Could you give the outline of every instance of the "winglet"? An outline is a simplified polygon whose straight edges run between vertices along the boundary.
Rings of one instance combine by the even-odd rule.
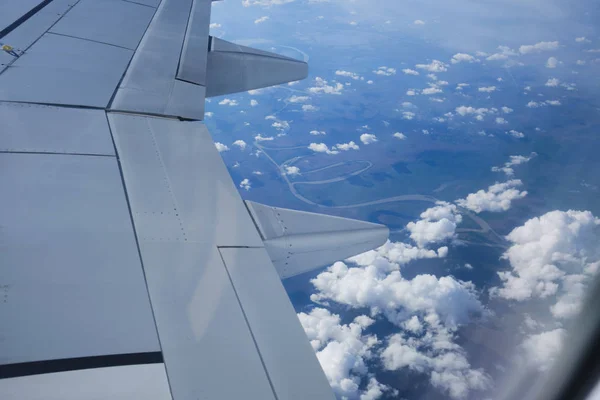
[[[245,202],[256,225],[261,234],[266,249],[282,280],[283,279],[300,274],[375,248],[385,243],[389,234],[388,228],[383,225],[321,214],[305,212],[268,206],[249,201]]]
[[[305,62],[276,54],[239,45],[220,39],[211,37],[210,50],[208,54],[206,72],[206,97],[211,97],[261,88],[303,79],[308,76],[308,66]]]

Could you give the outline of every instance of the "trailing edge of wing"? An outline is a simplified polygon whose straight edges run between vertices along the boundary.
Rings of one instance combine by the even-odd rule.
[[[268,206],[246,200],[247,206],[254,221],[261,234],[266,249],[282,280],[323,266],[329,263],[346,258],[377,247],[385,243],[389,234],[388,228],[383,225],[339,217],[280,208]]]

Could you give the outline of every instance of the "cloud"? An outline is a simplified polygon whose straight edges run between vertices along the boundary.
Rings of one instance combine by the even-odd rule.
[[[402,118],[408,120],[413,120],[416,114],[414,112],[406,111],[404,112],[402,112]]]
[[[456,90],[462,90],[466,87],[468,87],[471,85],[467,83],[459,83],[458,85],[457,83]]]
[[[264,87],[263,89],[253,89],[248,91],[247,93],[251,95],[257,95],[261,94],[265,92],[265,91]]]
[[[237,100],[226,98],[222,100],[217,104],[222,105],[237,106],[238,104]]]
[[[348,77],[354,80],[358,80],[361,78],[360,75],[357,74],[352,72],[341,70],[337,70],[335,73],[335,75],[339,76]]]
[[[456,206],[452,204],[444,202],[437,202],[435,207],[429,208],[419,215],[421,219],[415,222],[409,222],[406,227],[410,234],[410,238],[420,247],[424,247],[429,244],[442,242],[451,239],[455,238],[456,227],[462,220],[462,216],[460,215]]]
[[[515,155],[510,156],[509,161],[505,163],[502,167],[493,167],[490,169],[494,172],[504,172],[508,176],[514,176],[514,171],[513,166],[520,165],[528,162],[532,159],[537,156],[537,153],[533,152],[529,156]]]
[[[247,143],[243,140],[240,139],[233,142],[232,145],[237,146],[241,149],[239,150],[245,150],[247,146]]]
[[[466,398],[470,391],[487,389],[491,382],[489,376],[482,370],[472,368],[463,349],[454,342],[456,331],[462,326],[478,315],[486,315],[487,311],[480,301],[472,283],[459,281],[450,276],[438,277],[424,273],[408,280],[402,276],[399,266],[420,258],[438,258],[446,255],[448,249],[444,246],[437,251],[417,248],[403,243],[388,242],[383,246],[348,260],[353,266],[339,261],[310,281],[318,291],[310,297],[314,301],[324,303],[331,301],[357,309],[369,308],[371,316],[363,322],[371,324],[374,319],[382,316],[397,327],[400,332],[389,336],[384,342],[385,346],[377,355],[384,368],[391,371],[406,369],[428,376],[431,384],[454,399]],[[307,332],[315,347],[321,345],[323,340],[313,333]],[[356,346],[357,351],[348,351],[349,355],[361,354],[361,346]],[[363,359],[365,365],[374,355],[370,346],[371,356]],[[382,342],[374,336],[371,341],[378,344]]]
[[[475,116],[477,120],[482,121],[484,116],[494,112],[490,109],[486,108],[475,108],[471,106],[460,106],[455,109],[456,113],[462,116],[473,115]]]
[[[545,86],[550,87],[556,87],[558,86],[560,82],[559,79],[555,78],[550,78],[545,84]]]
[[[418,19],[414,21],[413,24],[416,25],[423,25],[426,23],[422,20]]]
[[[589,211],[577,211],[573,210],[563,211],[555,210],[529,220],[523,225],[512,230],[506,238],[512,244],[502,257],[509,261],[511,269],[497,273],[503,282],[501,287],[493,289],[492,293],[502,298],[521,301],[537,298],[551,298],[553,303],[549,308],[554,318],[570,318],[578,313],[585,287],[600,266],[600,251],[598,247],[598,227],[600,220]]]
[[[556,106],[560,106],[561,104],[562,103],[558,100],[546,100],[545,103],[549,105]]]
[[[255,24],[259,24],[267,21],[268,19],[269,21],[269,16],[263,16],[259,18],[254,21]]]
[[[284,173],[287,175],[291,176],[300,175],[300,170],[298,167],[294,166],[286,166],[285,169]]]
[[[240,182],[239,187],[244,189],[247,191],[249,191],[251,188],[251,181],[250,183],[249,179],[245,178]]]
[[[425,95],[430,95],[444,92],[442,90],[436,87],[430,87],[428,88],[423,89],[421,93]]]
[[[365,133],[360,136],[360,138],[361,142],[366,145],[377,142],[377,138],[376,135],[367,133]]]
[[[485,211],[495,212],[506,211],[511,207],[513,201],[525,197],[528,193],[525,191],[520,191],[515,187],[522,186],[522,181],[514,179],[503,183],[499,183],[489,186],[487,190],[480,190],[475,193],[471,193],[464,199],[460,199],[456,201],[457,204],[477,213]]]
[[[308,105],[304,104],[306,105],[302,105],[302,110],[305,112],[314,112],[319,110],[319,108],[313,105]]]
[[[466,62],[471,63],[477,61],[476,58],[468,54],[464,53],[457,53],[451,58],[451,62],[452,64],[456,64],[462,62]]]
[[[223,27],[220,25],[222,24],[216,23],[211,23],[209,26],[210,29],[215,29]]]
[[[308,96],[300,96],[294,95],[289,98],[286,100],[292,103],[300,103],[308,101],[311,98]]]
[[[277,121],[273,122],[271,126],[277,130],[281,132],[282,131],[289,130],[290,128],[289,122],[284,120],[282,121]]]
[[[254,171],[251,173],[258,176],[262,176],[264,174],[260,171],[255,170],[256,171]]]
[[[272,137],[263,137],[262,134],[259,134],[255,136],[254,140],[258,142],[265,141],[271,141],[275,139],[271,136]]]
[[[407,68],[403,69],[402,68],[402,72],[407,75],[415,75],[415,76],[419,75],[419,72],[415,70]]]
[[[364,335],[363,331],[375,321],[366,316],[359,316],[352,322],[348,324],[342,324],[339,315],[333,314],[322,308],[315,308],[308,313],[299,312],[298,317],[301,323],[333,390],[338,397],[355,399],[362,394],[359,388],[363,377],[366,377],[368,371],[366,362],[373,357],[374,347],[380,343],[375,335]],[[388,388],[380,384],[375,379],[376,386],[380,386],[384,391]],[[368,386],[372,386],[371,381]]]
[[[533,101],[529,101],[526,106],[529,108],[537,108],[544,105],[543,103],[541,104],[537,102]]]
[[[367,83],[368,84],[370,85],[374,83],[374,81],[370,80],[368,80]]]
[[[326,132],[325,131],[321,131],[313,130],[309,132],[311,136],[312,135],[326,135]]]
[[[519,347],[522,352],[522,357],[528,364],[538,368],[539,370],[544,371],[550,367],[558,354],[566,337],[566,332],[563,328],[558,328],[553,330],[535,334],[528,335]]]
[[[558,60],[554,57],[549,57],[546,63],[546,67],[549,68],[556,68],[556,67],[558,64]]]
[[[253,99],[250,100],[250,105],[253,107],[257,106],[259,104],[257,100]]]
[[[518,53],[506,46],[498,46],[498,48],[499,52],[493,54],[487,57],[486,60],[491,61],[501,60],[505,60],[509,58],[510,57],[516,56],[519,54]]]
[[[397,132],[393,134],[393,138],[394,137],[401,140],[405,140],[407,138],[406,135],[400,132]]]
[[[346,143],[336,144],[335,149],[343,151],[355,150],[359,150],[359,146],[353,141],[348,142],[350,143]]]
[[[335,146],[331,151],[329,148],[326,144],[322,143],[309,143],[311,144],[307,147],[311,150],[315,152],[321,153],[332,154],[338,154],[338,151],[335,150]]]
[[[514,111],[513,109],[506,106],[503,106],[501,109],[503,113],[508,114],[513,112]]]
[[[558,49],[559,45],[559,41],[555,41],[551,42],[540,42],[533,45],[523,45],[519,47],[519,52],[522,54],[528,54],[541,52],[546,51],[550,51]]]
[[[511,130],[506,133],[516,138],[523,138],[526,136],[523,133],[515,130]]]
[[[505,119],[501,117],[497,117],[495,120],[496,124],[503,125],[508,123]]]
[[[315,77],[315,86],[308,89],[309,92],[317,94],[329,94],[340,95],[345,86],[338,82],[334,83],[334,85],[329,85],[327,81],[320,77]]]
[[[416,95],[416,91],[414,89],[411,89],[407,90],[406,94],[409,96],[414,96]]]
[[[378,75],[387,76],[391,76],[396,74],[396,69],[394,68],[384,66],[380,66],[382,67],[379,67],[375,70],[373,72]]]
[[[478,90],[480,92],[485,92],[490,93],[496,90],[496,87],[494,86],[490,86],[488,87],[479,87]]]
[[[215,146],[219,153],[220,152],[228,151],[230,150],[228,146],[219,142],[215,142]]]
[[[206,118],[210,118],[213,117],[214,113],[212,112],[206,112],[205,115]]]
[[[432,72],[438,73],[447,71],[447,69],[448,65],[438,60],[434,60],[429,64],[417,64],[416,67],[418,69],[423,69]]]

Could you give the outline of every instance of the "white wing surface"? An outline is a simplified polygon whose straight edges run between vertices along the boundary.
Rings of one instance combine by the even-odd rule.
[[[387,237],[387,229],[378,225],[242,202],[203,122],[205,97],[264,87],[307,77],[306,63],[209,37],[210,0],[5,0],[0,21],[0,184],[2,191],[0,222],[0,399],[271,399],[276,400],[334,399],[332,392],[280,280],[382,244]]]

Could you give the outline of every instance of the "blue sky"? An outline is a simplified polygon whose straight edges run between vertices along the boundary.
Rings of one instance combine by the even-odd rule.
[[[544,373],[561,347],[568,328],[600,260],[596,247],[600,210],[596,200],[600,185],[597,149],[600,40],[595,23],[599,17],[591,2],[543,1],[417,1],[233,0],[213,3],[212,35],[309,61],[310,77],[295,84],[212,99],[208,104],[206,122],[229,169],[244,198],[278,206],[371,220],[391,226],[391,242],[382,248],[284,282],[336,395],[350,399],[405,398],[483,398],[496,395],[517,364]]]

